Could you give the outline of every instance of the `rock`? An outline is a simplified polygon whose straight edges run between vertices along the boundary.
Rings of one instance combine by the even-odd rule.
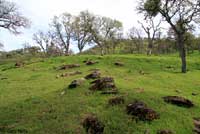
[[[124,66],[124,63],[120,62],[115,62],[114,64],[117,66]]]
[[[106,91],[111,90],[116,90],[116,87],[114,83],[114,79],[111,77],[104,77],[100,78],[90,83],[93,85],[90,87],[90,90],[97,91],[98,90],[99,91],[103,91],[104,89],[104,91],[108,90]]]
[[[88,61],[87,60],[86,65],[92,65],[98,63],[97,61],[90,61],[92,60]]]
[[[61,77],[65,77],[77,75],[82,74],[83,73],[79,71],[75,71],[75,72],[64,73],[59,76]]]
[[[1,80],[7,80],[9,78],[3,77],[1,78],[0,79]]]
[[[164,101],[168,103],[174,104],[175,105],[189,108],[194,106],[194,104],[189,100],[182,97],[176,96],[165,96],[167,97],[163,97]]]
[[[141,71],[140,69],[139,74],[144,75],[145,75],[145,73],[142,69]]]
[[[183,93],[181,91],[177,89],[177,90],[174,91],[177,93]]]
[[[193,96],[197,96],[199,94],[197,93],[192,93]]]
[[[113,94],[118,94],[118,90],[112,90],[108,91],[103,91],[100,93],[105,95],[108,94],[106,95]]]
[[[103,134],[104,129],[104,125],[103,123],[99,121],[97,117],[93,115],[89,115],[84,119],[82,124],[84,129],[85,129],[87,134]]]
[[[74,68],[80,67],[80,65],[78,64],[67,64],[69,65],[64,65],[59,67],[59,70],[64,70]]]
[[[16,62],[15,65],[15,67],[19,68],[24,66],[24,63],[22,62]]]
[[[194,127],[195,125],[194,131],[196,134],[200,134],[200,118],[195,118],[193,119]]]
[[[113,106],[114,105],[124,104],[125,102],[124,98],[122,96],[120,97],[115,97],[111,98],[108,100],[108,104]]]
[[[84,83],[85,79],[84,78],[80,78],[82,79],[79,79],[72,81],[70,85],[67,87],[70,89],[72,89],[82,85]]]
[[[95,71],[85,77],[85,79],[95,79],[100,78],[100,74],[101,75],[100,71]]]
[[[143,121],[151,121],[159,118],[159,115],[152,109],[147,107],[145,103],[139,101],[135,101],[135,102],[128,104],[126,108],[127,112],[127,114],[134,116],[135,118]]]
[[[158,129],[157,134],[172,134],[174,133],[170,130],[159,130]]]

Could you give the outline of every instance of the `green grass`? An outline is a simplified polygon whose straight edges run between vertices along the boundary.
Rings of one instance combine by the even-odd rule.
[[[42,60],[38,58],[38,62],[26,61],[27,65],[22,68],[13,68],[15,62],[0,63],[0,79],[5,77],[9,79],[0,80],[0,129],[6,127],[3,133],[11,133],[11,131],[26,130],[30,134],[84,134],[85,132],[81,124],[82,119],[89,113],[96,114],[101,121],[105,124],[105,134],[143,134],[146,129],[149,129],[152,134],[154,134],[161,129],[171,129],[177,134],[192,134],[193,124],[192,117],[199,117],[200,109],[200,56],[196,54],[188,57],[188,73],[184,74],[180,73],[180,59],[176,56],[154,56],[148,57],[144,55],[118,55],[106,56],[101,59],[96,56],[78,56],[51,58]],[[89,69],[98,68],[102,71],[102,76],[110,76],[114,77],[116,85],[119,89],[121,95],[125,96],[126,104],[112,107],[107,105],[108,101],[114,95],[102,95],[98,92],[90,94],[89,87],[89,80],[83,86],[73,90],[67,89],[68,84],[73,80],[77,78],[81,78],[90,73]],[[150,122],[146,122],[140,121],[136,123],[130,116],[126,114],[126,105],[136,99],[142,100],[150,107],[156,110],[160,115],[160,119]],[[196,106],[189,109],[167,104],[161,98],[168,95],[177,95],[185,97],[193,101]],[[81,64],[81,68],[71,69],[63,71],[58,71],[54,68],[64,64],[69,64],[76,63]],[[79,70],[84,74],[69,77],[56,79],[56,76],[65,72],[69,72]],[[84,65],[82,61],[88,58],[99,61],[98,64],[91,66]],[[116,61],[120,61],[125,63],[125,67],[117,67],[112,64]],[[145,93],[138,93],[137,88],[143,88]],[[143,70],[146,74],[142,76],[138,71]],[[61,94],[65,89],[66,95],[61,96]],[[198,93],[198,96],[192,96],[192,93]],[[166,66],[171,66],[171,69],[167,69]],[[181,93],[176,93],[177,89]]]

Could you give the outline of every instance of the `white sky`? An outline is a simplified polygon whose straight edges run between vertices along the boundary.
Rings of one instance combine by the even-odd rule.
[[[29,42],[33,43],[32,38],[33,33],[37,32],[39,30],[46,30],[48,29],[48,25],[54,15],[58,15],[64,12],[67,12],[76,15],[81,11],[86,10],[88,10],[93,13],[99,15],[110,17],[114,19],[120,20],[123,23],[125,31],[129,29],[133,26],[137,25],[137,20],[142,18],[140,17],[136,13],[135,8],[137,4],[136,0],[9,0],[15,2],[18,6],[23,15],[24,15],[29,18],[32,22],[32,24],[31,28],[26,30],[22,30],[23,34],[15,36],[8,32],[8,31],[0,29],[0,41],[4,43],[5,47],[5,50],[11,50],[19,48],[21,48],[23,43],[25,42]]]

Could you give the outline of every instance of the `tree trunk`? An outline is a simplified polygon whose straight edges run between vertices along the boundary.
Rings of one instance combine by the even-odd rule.
[[[182,65],[182,73],[186,73],[187,72],[186,59],[186,52],[185,47],[183,34],[179,34],[178,37],[178,38],[177,42],[178,40],[177,44],[178,42],[179,51],[181,59]]]
[[[104,54],[104,51],[102,47],[101,48],[101,56],[105,55]]]
[[[148,41],[148,44],[147,55],[151,55],[152,53],[153,46],[153,42],[152,41]]]

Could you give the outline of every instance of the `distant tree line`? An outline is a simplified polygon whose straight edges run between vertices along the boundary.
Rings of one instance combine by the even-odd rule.
[[[64,13],[58,16],[54,16],[49,25],[49,30],[45,31],[39,31],[33,35],[33,39],[39,47],[36,47],[28,45],[23,49],[15,50],[5,54],[5,52],[1,51],[0,55],[4,55],[6,57],[13,54],[29,54],[33,56],[38,55],[47,56],[54,56],[69,55],[73,54],[72,48],[78,48],[80,54],[99,54],[103,55],[108,54],[130,54],[134,53],[151,55],[154,54],[165,54],[179,52],[182,64],[182,71],[184,74],[187,70],[186,63],[186,55],[192,53],[196,50],[200,51],[200,37],[193,34],[196,29],[195,26],[199,24],[200,8],[200,0],[186,0],[139,0],[139,4],[137,8],[138,13],[143,15],[144,17],[143,21],[138,21],[138,25],[131,28],[125,35],[123,32],[123,23],[117,20],[107,17],[96,15],[87,11],[82,11],[76,16],[72,15],[69,13]],[[11,33],[20,34],[19,28],[28,28],[30,25],[30,21],[19,12],[15,3],[4,0],[0,0],[0,28],[8,29]],[[166,33],[162,26],[163,21],[170,26]],[[0,49],[2,49],[4,45],[0,42]],[[85,50],[86,46],[92,47],[88,50]]]

